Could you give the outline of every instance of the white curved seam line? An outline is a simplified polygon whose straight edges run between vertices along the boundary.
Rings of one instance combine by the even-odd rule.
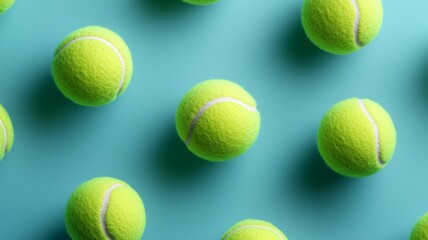
[[[187,145],[189,145],[192,139],[194,129],[196,126],[198,121],[201,117],[205,111],[206,111],[213,106],[220,103],[231,102],[239,105],[252,112],[257,112],[257,108],[255,107],[250,106],[243,102],[237,99],[230,97],[219,97],[205,104],[198,112],[194,117],[190,126],[187,139],[185,143]]]
[[[352,0],[353,5],[355,10],[356,15],[354,25],[354,29],[355,43],[360,47],[364,46],[363,45],[359,39],[359,26],[360,20],[361,14],[360,16],[360,11],[359,9],[357,0]]]
[[[101,208],[100,214],[100,218],[102,227],[104,233],[107,237],[108,239],[113,240],[113,237],[108,231],[106,223],[106,213],[111,194],[113,190],[119,187],[123,186],[123,184],[117,183],[118,184],[113,184],[105,193]]]
[[[369,120],[373,128],[374,133],[375,137],[376,157],[377,160],[382,166],[384,163],[381,158],[380,153],[380,145],[379,134],[379,130],[378,126],[375,121],[373,117],[371,116],[366,107],[363,100],[361,99],[359,99],[359,104],[362,110],[366,116]]]
[[[4,145],[3,148],[5,154],[7,149],[7,144],[8,140],[7,135],[6,128],[1,118],[0,119],[0,125],[3,132],[4,141]]]
[[[68,47],[72,44],[79,41],[86,40],[95,40],[99,41],[103,43],[112,49],[119,58],[121,63],[122,71],[120,83],[116,95],[118,95],[123,86],[125,79],[126,72],[126,68],[125,61],[123,57],[119,51],[113,44],[106,40],[102,38],[94,36],[85,36],[81,37],[74,39],[66,44],[57,54],[58,55],[61,53]]]
[[[232,235],[239,230],[243,229],[252,228],[257,228],[271,231],[272,232],[280,239],[278,240],[285,240],[282,236],[276,229],[269,227],[265,226],[251,225],[246,225],[239,227],[235,229],[228,234],[227,234],[223,240],[226,240]]]

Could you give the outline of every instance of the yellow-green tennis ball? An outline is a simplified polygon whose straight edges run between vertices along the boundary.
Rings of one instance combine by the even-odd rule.
[[[73,193],[68,202],[65,215],[66,227],[68,233],[73,240],[93,239],[102,240],[140,240],[143,234],[146,223],[146,218],[145,209],[142,201],[137,192],[130,187],[127,183],[117,179],[106,177],[100,177],[88,181],[79,186]]]
[[[123,93],[127,87],[131,79],[133,71],[133,65],[130,51],[123,39],[115,33],[105,28],[95,26],[91,26],[76,30],[67,36],[56,49],[54,59],[52,63],[52,73],[56,84],[62,93],[69,99],[78,104],[86,106],[97,106],[106,104],[115,100],[117,96]]]
[[[418,221],[412,230],[410,240],[427,240],[428,238],[428,213],[425,213]]]
[[[221,240],[287,240],[287,237],[276,227],[270,223],[262,220],[247,219],[239,222],[230,228],[223,236]]]
[[[219,1],[220,0],[183,0],[184,2],[195,5],[207,5],[215,3]]]
[[[4,157],[6,153],[10,151],[13,145],[14,139],[14,132],[11,120],[7,112],[1,104],[0,107],[0,160]]]
[[[0,0],[0,14],[2,14],[6,12],[6,11],[10,9],[10,8],[15,2],[15,0]]]
[[[382,169],[392,159],[396,144],[396,131],[393,123],[388,113],[377,103],[368,99],[362,99],[352,98],[340,102],[333,106],[325,115],[319,127],[317,140],[319,152],[329,167],[340,174],[351,177],[362,177],[371,175]]]
[[[214,161],[221,161],[230,159],[238,156],[246,152],[253,144],[257,138],[260,127],[260,115],[256,107],[256,102],[250,94],[237,84],[227,80],[209,80],[198,84],[189,90],[182,99],[176,113],[176,128],[180,137],[185,143],[191,152],[204,159]]]
[[[383,19],[383,8],[381,0],[305,0],[301,11],[302,23],[307,36],[318,47],[328,52],[335,54],[349,54],[358,50],[372,41],[380,31]]]

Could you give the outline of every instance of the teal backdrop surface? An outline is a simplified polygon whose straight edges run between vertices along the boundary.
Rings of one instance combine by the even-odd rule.
[[[11,10],[0,17],[0,100],[12,118],[16,135],[14,147],[0,163],[0,239],[11,240],[39,239],[44,240],[68,239],[64,221],[64,210],[69,196],[78,185],[94,177],[111,176],[128,182],[142,196],[147,212],[147,225],[143,239],[197,239],[218,240],[226,230],[236,222],[248,218],[264,219],[273,223],[292,240],[325,239],[405,240],[417,219],[428,210],[428,192],[426,185],[428,178],[428,30],[427,1],[384,1],[384,20],[381,32],[373,42],[362,50],[347,56],[335,56],[319,50],[307,40],[300,23],[301,0],[292,1],[276,0],[261,1],[223,0],[212,6],[196,7],[174,0],[73,0],[18,0]],[[260,135],[254,146],[245,155],[224,163],[211,163],[193,156],[177,136],[174,121],[176,109],[182,96],[195,84],[213,78],[229,79],[243,86],[257,101],[262,120]],[[64,98],[53,83],[50,66],[55,48],[64,37],[74,30],[89,25],[99,25],[113,30],[122,36],[132,51],[134,63],[134,76],[126,92],[111,104],[96,108],[81,107]],[[316,149],[316,132],[324,113],[335,103],[350,97],[371,98],[388,110],[396,126],[398,137],[395,155],[385,169],[370,177],[359,179],[341,177],[325,166]]]

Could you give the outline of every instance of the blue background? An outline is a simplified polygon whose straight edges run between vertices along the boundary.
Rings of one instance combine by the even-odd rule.
[[[176,0],[79,0],[69,1],[47,0],[18,0],[12,9],[0,17],[0,102],[5,106],[12,118],[16,135],[15,146],[0,163],[0,239],[14,240],[35,239],[67,239],[63,216],[68,197],[79,184],[94,177],[109,176],[125,180],[140,193],[147,209],[147,226],[143,239],[199,239],[218,240],[231,225],[242,219],[255,218],[271,221],[291,239],[377,239],[400,240],[407,239],[415,222],[428,208],[426,184],[428,164],[426,151],[428,140],[428,58],[427,1],[417,0],[410,4],[399,1],[384,1],[384,25],[378,37],[360,52],[346,56],[337,56],[322,52],[308,41],[300,25],[300,9],[302,2],[281,0],[255,1],[222,0],[217,4],[205,7],[195,7]],[[174,120],[176,107],[184,93],[198,82],[213,78],[225,78],[237,82],[250,92],[257,101],[262,118],[262,126],[258,141],[248,153],[234,160],[223,163],[211,163],[198,159],[189,153],[176,134]],[[113,103],[99,108],[81,107],[70,102],[56,89],[49,71],[55,48],[69,32],[88,25],[100,25],[116,31],[125,39],[133,54],[135,70],[133,79],[127,91]],[[334,103],[350,97],[371,98],[388,110],[395,123],[398,135],[397,149],[393,159],[385,169],[373,176],[361,179],[352,179],[339,176],[326,167],[316,150],[316,132],[323,115]]]

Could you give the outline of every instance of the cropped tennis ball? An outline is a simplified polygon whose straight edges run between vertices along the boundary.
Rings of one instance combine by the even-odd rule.
[[[0,0],[0,14],[2,14],[6,12],[6,11],[10,9],[10,8],[15,2],[15,0]]]
[[[239,222],[230,228],[223,236],[221,240],[287,240],[287,237],[276,227],[270,223],[262,220],[247,219]]]
[[[238,85],[228,80],[209,80],[198,84],[189,90],[182,99],[176,113],[176,128],[179,136],[185,143],[190,151],[196,155],[204,159],[214,161],[221,161],[230,159],[238,156],[246,152],[253,144],[257,138],[260,127],[260,115],[256,107],[256,102],[251,95]]]
[[[183,0],[184,2],[195,5],[207,5],[218,2],[220,0]]]
[[[301,12],[302,24],[308,38],[317,46],[323,50],[331,53],[340,55],[349,54],[358,50],[371,42],[378,34],[381,28],[383,17],[383,8],[381,0],[304,0],[303,6]]]
[[[89,26],[75,31],[70,34],[60,43],[55,52],[55,56],[52,65],[52,73],[56,84],[62,93],[73,102],[85,106],[100,106],[112,102],[121,94],[125,91],[131,79],[133,71],[133,65],[130,51],[123,39],[115,33],[105,28],[94,26]]]
[[[351,177],[362,177],[371,175],[384,168],[391,159],[395,150],[396,142],[396,131],[393,123],[388,113],[377,103],[368,99],[362,99],[352,98],[340,102],[333,106],[325,115],[320,125],[317,139],[319,152],[329,167],[340,174]]]
[[[137,192],[130,187],[127,183],[117,179],[106,177],[100,177],[88,181],[79,186],[73,193],[68,202],[65,215],[66,227],[68,233],[73,240],[84,239],[111,240],[111,239],[120,240],[140,240],[143,234],[146,223],[146,218],[144,205]]]
[[[14,132],[11,120],[7,112],[1,104],[0,107],[0,160],[4,157],[6,153],[10,151],[13,145],[14,139]]]
[[[425,213],[418,221],[412,230],[410,240],[427,240],[428,238],[428,213]]]

